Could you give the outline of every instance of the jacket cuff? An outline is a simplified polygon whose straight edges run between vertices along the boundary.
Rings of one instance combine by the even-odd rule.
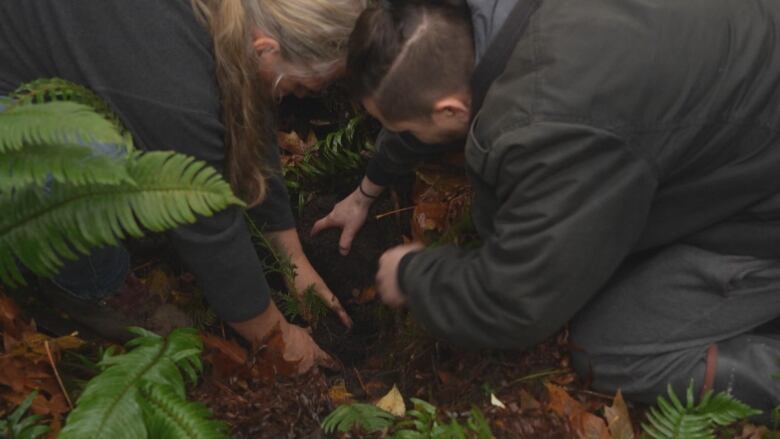
[[[376,158],[372,158],[368,163],[366,171],[366,175],[370,181],[380,186],[389,186],[393,184],[398,180],[398,176],[387,171],[379,164],[380,160]]]
[[[409,290],[405,287],[404,282],[404,273],[406,268],[415,256],[422,252],[422,249],[417,251],[409,252],[399,261],[399,265],[397,271],[397,282],[400,290],[404,297],[408,298],[409,293],[408,292]]]

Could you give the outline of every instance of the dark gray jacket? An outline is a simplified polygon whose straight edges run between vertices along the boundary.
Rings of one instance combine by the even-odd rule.
[[[467,166],[477,191],[473,215],[484,244],[476,250],[442,247],[408,255],[402,262],[399,278],[413,314],[433,333],[461,344],[483,347],[526,348],[553,334],[605,285],[629,255],[683,240],[727,253],[780,257],[780,37],[780,3],[774,0],[543,0],[474,120],[466,145]],[[745,231],[758,225],[771,225],[760,242],[744,241]]]
[[[196,20],[189,0],[5,0],[0,3],[0,95],[7,94],[23,82],[49,77],[60,77],[88,86],[108,102],[132,132],[139,145],[148,149],[168,149],[191,155],[223,170],[225,160],[224,127],[220,119],[220,100],[216,85],[214,60],[209,34]],[[222,318],[229,321],[244,321],[263,311],[269,302],[269,290],[241,209],[231,208],[189,226],[178,228],[170,234],[183,259],[197,277],[210,303]],[[265,203],[249,211],[266,230],[281,230],[295,227],[285,186],[279,174],[269,178],[269,195]],[[278,153],[277,149],[270,149],[270,156]],[[278,163],[278,155],[270,160]],[[270,140],[276,136],[269,132]]]

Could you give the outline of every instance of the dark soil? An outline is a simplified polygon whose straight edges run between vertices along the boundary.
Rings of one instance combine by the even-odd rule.
[[[377,221],[376,215],[398,209],[388,197],[382,198],[374,204],[364,225],[354,240],[349,254],[343,257],[339,252],[339,241],[342,230],[335,228],[323,231],[316,236],[310,236],[311,228],[317,220],[327,215],[341,198],[334,195],[324,194],[315,196],[305,207],[298,221],[298,229],[304,251],[314,267],[323,278],[326,283],[342,302],[347,302],[364,289],[373,285],[379,257],[386,250],[402,243],[402,236],[409,233],[402,226],[399,216],[409,217],[408,213],[388,216]]]

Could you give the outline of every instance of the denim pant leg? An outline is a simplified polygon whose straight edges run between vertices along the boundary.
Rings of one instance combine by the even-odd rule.
[[[74,261],[66,261],[64,266],[52,280],[57,285],[71,294],[78,297],[91,300],[99,300],[117,291],[121,286],[129,270],[130,258],[125,248],[121,246],[105,246],[96,249]],[[124,148],[116,145],[95,143],[90,145],[95,154],[119,157],[125,153]],[[51,189],[53,182],[50,177],[44,184],[44,192]],[[0,102],[0,114],[5,108]]]

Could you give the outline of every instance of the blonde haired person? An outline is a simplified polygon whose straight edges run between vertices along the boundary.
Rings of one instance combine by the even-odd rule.
[[[269,105],[285,94],[303,95],[326,87],[344,69],[345,47],[352,25],[365,5],[363,0],[82,0],[11,0],[0,3],[0,96],[12,92],[18,84],[44,77],[60,77],[85,85],[99,94],[116,112],[131,131],[138,145],[145,149],[169,149],[195,156],[224,171],[234,190],[250,205],[249,214],[266,232],[274,246],[289,257],[297,267],[296,288],[303,289],[311,284],[348,327],[352,323],[339,303],[303,254],[278,166],[278,155]],[[230,209],[168,233],[184,263],[195,275],[211,306],[247,340],[260,343],[278,327],[285,339],[285,359],[298,362],[301,372],[330,360],[304,329],[286,322],[272,302],[260,261],[255,254],[242,210]],[[76,319],[111,338],[127,338],[124,326],[127,322],[155,325],[155,321],[138,322],[138,310],[104,305],[124,301],[108,299],[124,294],[129,256],[123,247],[100,249],[66,267],[53,283],[57,286],[58,303]]]

